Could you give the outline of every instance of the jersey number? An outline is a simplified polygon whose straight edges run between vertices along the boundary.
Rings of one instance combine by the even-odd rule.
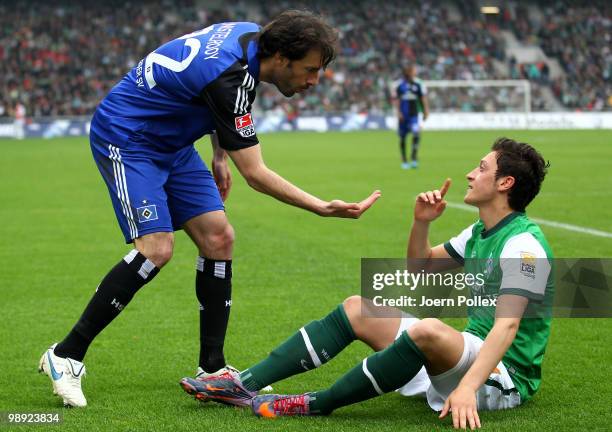
[[[153,52],[146,57],[145,64],[145,78],[150,89],[154,88],[157,84],[153,75],[153,63],[168,69],[174,72],[182,72],[187,68],[197,55],[201,47],[201,43],[200,40],[193,37],[194,36],[205,34],[209,32],[213,29],[213,25],[202,30],[184,36],[179,39],[185,39],[185,46],[190,47],[191,51],[187,57],[181,61],[177,61],[163,55]]]

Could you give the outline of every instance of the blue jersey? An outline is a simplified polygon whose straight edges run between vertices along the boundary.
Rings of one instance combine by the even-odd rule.
[[[97,140],[111,144],[118,148],[139,148],[165,153],[174,152],[191,145],[202,136],[216,131],[221,147],[227,150],[237,150],[258,144],[251,112],[259,75],[259,65],[256,37],[260,29],[257,24],[245,22],[226,22],[212,25],[202,30],[180,37],[161,46],[141,60],[110,92],[101,102],[94,115],[91,125],[91,133]]]
[[[416,79],[414,81],[410,81],[403,79],[397,87],[397,96],[400,101],[400,110],[405,118],[418,116],[419,110],[419,106],[423,97],[428,93],[425,86],[420,80]]]

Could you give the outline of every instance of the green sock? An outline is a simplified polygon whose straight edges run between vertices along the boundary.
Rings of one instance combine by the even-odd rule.
[[[310,409],[312,413],[327,414],[340,407],[369,399],[394,390],[407,383],[419,372],[425,361],[425,357],[405,331],[396,341],[385,349],[365,359],[337,381],[328,389],[310,394]]]
[[[242,382],[246,388],[252,391],[257,391],[269,384],[294,375],[320,366],[335,356],[356,339],[352,328],[342,304],[321,320],[311,322],[303,327],[296,333],[270,353],[266,359],[242,372],[240,376]]]

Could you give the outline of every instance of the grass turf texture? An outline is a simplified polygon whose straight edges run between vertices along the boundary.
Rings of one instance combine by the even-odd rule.
[[[424,401],[392,394],[342,409],[329,417],[267,421],[252,417],[249,412],[210,404],[202,405],[184,394],[177,384],[180,378],[193,373],[197,359],[198,310],[193,285],[196,250],[183,232],[177,233],[174,258],[152,283],[142,290],[120,317],[95,340],[85,360],[89,371],[83,385],[90,404],[85,410],[65,410],[52,394],[49,379],[35,372],[39,357],[49,344],[62,338],[77,319],[104,274],[126,252],[106,190],[94,164],[86,138],[49,140],[1,141],[0,179],[2,235],[0,289],[3,322],[0,327],[1,353],[0,412],[63,412],[64,420],[57,430],[365,430],[418,430],[449,429],[449,421],[440,422]],[[320,218],[250,190],[234,169],[234,186],[227,204],[227,213],[236,230],[233,307],[225,352],[230,363],[242,369],[264,357],[269,350],[309,320],[320,318],[346,297],[359,291],[359,258],[364,257],[403,257],[415,194],[439,186],[447,176],[454,179],[447,199],[461,203],[466,186],[465,175],[487,151],[495,137],[507,135],[535,145],[553,163],[542,191],[527,213],[533,216],[612,232],[612,184],[609,172],[612,149],[611,131],[499,131],[491,132],[426,132],[422,138],[421,165],[417,171],[400,171],[396,137],[392,132],[274,134],[261,137],[267,165],[309,192],[327,199],[360,200],[379,187],[384,196],[358,221]],[[543,385],[534,399],[516,410],[481,413],[484,430],[554,430],[607,428],[612,420],[608,365],[612,352],[612,320],[556,319],[543,369]],[[318,370],[275,384],[276,392],[302,392],[326,387],[370,352],[364,345],[356,342],[330,363]],[[543,227],[557,257],[596,257],[612,255],[612,239]],[[475,220],[473,213],[450,208],[431,228],[432,244],[444,241]],[[205,141],[198,146],[206,161],[210,157],[209,144]],[[452,320],[451,324],[461,329],[462,320]]]

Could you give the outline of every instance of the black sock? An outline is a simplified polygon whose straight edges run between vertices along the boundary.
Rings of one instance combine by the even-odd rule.
[[[401,154],[402,162],[405,163],[407,162],[406,153],[406,137],[404,136],[400,138],[400,150]]]
[[[199,366],[207,372],[214,372],[226,366],[223,350],[226,331],[229,319],[231,304],[231,294],[232,260],[214,260],[198,256],[196,278],[196,294],[200,304],[200,345]]]
[[[66,358],[67,357],[80,361],[83,359],[89,346],[93,340],[124,308],[130,301],[139,289],[155,277],[160,270],[143,255],[134,249],[123,258],[103,279],[79,320],[64,340],[57,345],[54,351],[55,355]]]
[[[420,137],[420,135],[416,134],[413,135],[412,146],[411,157],[412,161],[417,161],[417,155],[419,147]]]

